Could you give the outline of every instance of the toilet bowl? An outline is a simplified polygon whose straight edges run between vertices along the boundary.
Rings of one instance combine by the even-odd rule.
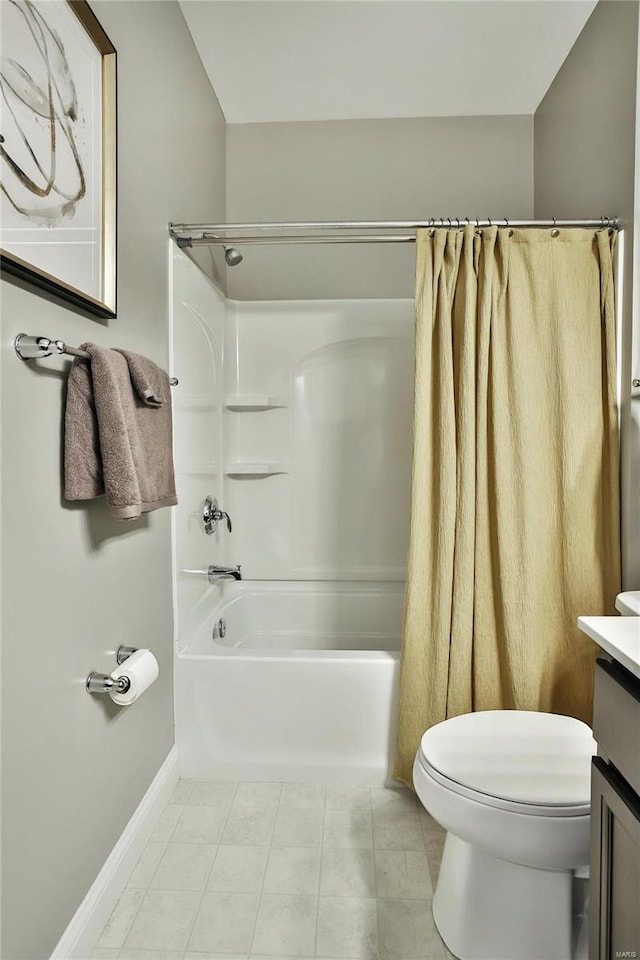
[[[597,748],[587,725],[570,717],[526,711],[485,711],[451,718],[431,728],[424,735],[414,763],[413,775],[416,792],[425,809],[448,831],[433,903],[433,916],[439,931],[450,951],[461,960],[571,960],[572,892],[574,873],[589,862],[590,782],[591,758]]]

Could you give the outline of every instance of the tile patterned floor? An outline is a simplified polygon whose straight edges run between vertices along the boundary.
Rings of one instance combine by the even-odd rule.
[[[408,790],[377,787],[338,787],[301,783],[221,783],[180,781],[167,805],[102,934],[91,960],[207,960],[225,957],[229,960],[287,960],[298,957],[338,960],[446,960],[450,957],[434,926],[431,914],[432,892],[440,862],[444,833]]]

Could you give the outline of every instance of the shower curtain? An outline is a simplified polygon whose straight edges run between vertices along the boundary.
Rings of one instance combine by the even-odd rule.
[[[619,514],[613,262],[614,231],[488,228],[481,231],[469,228],[423,230],[417,235],[415,408],[411,516],[397,742],[394,777],[411,786],[413,759],[424,730],[445,718],[474,710],[523,709],[568,714],[590,723],[595,645],[576,629],[577,615],[614,613],[613,603],[620,586]]]

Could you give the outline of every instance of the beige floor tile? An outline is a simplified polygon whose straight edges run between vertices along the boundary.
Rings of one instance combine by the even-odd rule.
[[[348,810],[354,807],[363,807],[370,810],[371,805],[370,788],[366,786],[362,787],[354,786],[326,786],[325,804],[327,809]]]
[[[317,953],[329,957],[362,958],[366,960],[375,960],[379,957],[376,914],[376,901],[372,898],[339,898],[321,897],[319,905],[317,941]]]
[[[443,828],[428,812],[420,803],[418,809],[419,817],[423,831],[427,835],[444,833]]]
[[[190,843],[217,844],[221,839],[224,827],[229,815],[228,807],[219,806],[185,806],[171,838],[173,842]]]
[[[411,790],[399,784],[394,787],[371,787],[371,803],[374,810],[384,808],[393,805],[399,809],[408,809],[415,810],[417,807],[417,799],[415,794]]]
[[[433,894],[432,886],[426,854],[421,851],[405,851],[377,849],[375,853],[375,871],[377,896],[383,898],[406,899],[431,899]]]
[[[234,782],[223,782],[193,781],[188,803],[190,805],[231,806],[236,794],[238,784]]]
[[[103,948],[122,948],[127,935],[145,895],[143,890],[126,888],[123,892],[103,930],[96,947]]]
[[[347,810],[325,810],[325,816],[323,846],[338,848],[370,848],[372,844],[372,824],[370,811],[365,808],[353,807]]]
[[[270,845],[275,817],[275,808],[268,807],[246,806],[234,805],[229,815],[222,838],[223,844],[240,845]]]
[[[219,958],[224,958],[224,960],[249,960],[249,953],[231,953],[225,952],[221,953],[201,952],[186,951],[182,960],[219,960]]]
[[[244,782],[239,784],[234,803],[238,805],[260,806],[264,807],[271,806],[276,806],[279,802],[282,784],[275,782]]]
[[[253,931],[259,900],[258,894],[230,893],[205,891],[188,944],[188,951],[235,952],[248,952]]]
[[[264,882],[264,892],[270,894],[282,894],[317,895],[320,867],[320,849],[308,847],[271,847]]]
[[[321,845],[323,824],[323,810],[319,808],[309,808],[279,807],[272,842],[274,846],[282,846],[286,847],[301,846],[319,847]]]
[[[170,804],[179,805],[183,805],[187,803],[193,785],[193,781],[180,779],[177,784],[169,801]]]
[[[171,891],[149,890],[144,899],[125,942],[126,949],[161,950],[184,950],[200,899],[200,893],[189,891]]]
[[[324,807],[325,797],[325,789],[323,785],[304,783],[283,783],[280,801],[281,806],[305,808],[320,807]]]
[[[167,846],[167,842],[149,841],[143,851],[127,883],[127,887],[135,887],[145,889],[150,883]]]
[[[427,840],[425,845],[427,858],[433,889],[435,891],[443,853],[446,835],[443,831],[441,835],[433,837]]]
[[[119,953],[119,960],[182,960],[183,954],[182,950],[176,951],[152,949],[154,950],[139,950],[124,947]]]
[[[150,836],[150,840],[161,842],[170,840],[172,836],[174,829],[181,815],[184,808],[180,805],[169,803],[162,812]]]
[[[151,889],[178,890],[203,890],[207,881],[216,852],[216,846],[209,844],[201,844],[169,842],[150,885]]]
[[[269,850],[268,846],[230,845],[220,845],[218,850],[206,889],[221,892],[259,893],[262,888]]]
[[[252,946],[252,953],[263,954],[280,958],[284,955],[295,957],[313,957],[316,926],[317,898],[313,897],[288,895],[284,896],[264,894],[261,899]]]
[[[373,867],[373,855],[371,849],[338,849],[325,847],[322,852],[322,859],[320,879],[320,892],[321,896],[370,898],[375,896],[374,874]]]
[[[430,901],[378,899],[378,916],[381,960],[443,960],[443,947],[432,918]]]
[[[373,810],[373,827],[374,847],[381,849],[406,850],[424,851],[424,842],[417,809],[408,808],[402,804],[390,803],[383,808]]]

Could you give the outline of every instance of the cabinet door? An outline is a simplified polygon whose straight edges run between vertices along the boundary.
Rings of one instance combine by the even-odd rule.
[[[594,758],[592,772],[590,918],[590,960],[615,960],[640,958],[640,800],[618,773],[600,758]]]

